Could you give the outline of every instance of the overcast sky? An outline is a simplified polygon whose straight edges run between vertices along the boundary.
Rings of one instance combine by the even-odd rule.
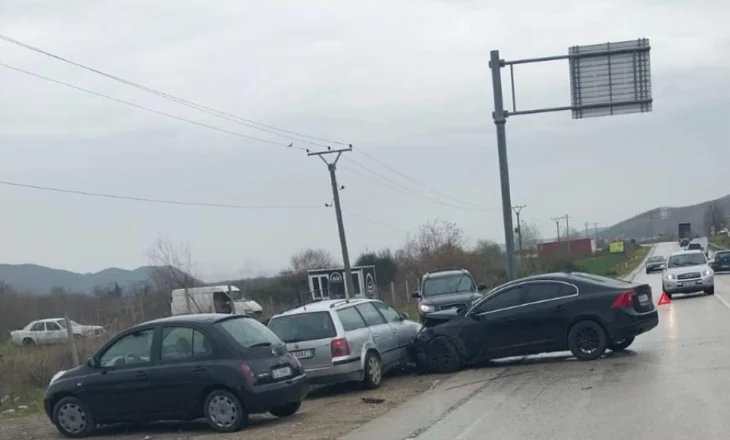
[[[302,133],[352,144],[356,150],[343,156],[338,174],[352,259],[364,250],[400,246],[406,234],[428,220],[438,218],[458,223],[471,243],[481,238],[504,242],[488,57],[494,48],[506,59],[566,54],[569,46],[642,38],[650,38],[654,105],[653,113],[572,121],[569,113],[514,117],[506,123],[513,203],[526,205],[521,218],[536,225],[546,238],[554,234],[553,216],[569,214],[576,229],[591,221],[607,226],[653,207],[690,204],[725,195],[730,158],[729,89],[730,3],[717,0],[552,1],[404,0],[251,1],[155,0],[58,1],[0,0],[0,33],[135,82],[248,119]],[[323,207],[332,200],[325,164],[300,150],[288,149],[166,118],[0,67],[0,181],[141,197],[240,205],[310,205],[317,209],[223,209],[139,203],[0,186],[2,204],[0,262],[38,264],[87,273],[111,266],[132,268],[149,263],[145,254],[158,236],[191,245],[198,273],[207,278],[274,272],[286,266],[292,253],[304,247],[323,247],[340,257],[334,210]],[[193,110],[0,40],[0,62],[187,119],[287,144],[290,140]],[[569,105],[568,65],[565,61],[516,67],[517,104],[522,108]],[[371,159],[368,155],[430,188],[419,186]]]

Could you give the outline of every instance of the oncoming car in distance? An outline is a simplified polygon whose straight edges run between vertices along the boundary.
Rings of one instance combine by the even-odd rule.
[[[569,350],[578,360],[596,360],[608,350],[621,351],[631,345],[637,336],[658,326],[658,315],[653,303],[651,287],[647,284],[639,284],[583,273],[555,273],[535,276],[513,281],[496,288],[466,310],[460,312],[453,310],[432,313],[415,340],[419,363],[429,371],[441,373],[454,372],[466,364],[500,358]]]
[[[310,383],[320,385],[347,382],[361,382],[365,388],[372,389],[380,386],[385,373],[392,369],[406,365],[414,360],[412,349],[415,336],[420,328],[420,324],[408,320],[406,315],[399,313],[381,301],[369,299],[351,299],[347,300],[324,300],[301,306],[272,317],[268,324],[269,328],[286,343],[288,348],[302,363]]]
[[[225,314],[202,314],[165,318],[138,325],[119,334],[102,347],[86,364],[55,374],[45,393],[44,406],[46,413],[62,434],[74,438],[87,437],[101,424],[164,420],[192,420],[203,417],[216,432],[235,432],[245,424],[249,414],[269,412],[277,417],[287,417],[297,412],[309,388],[301,364],[269,329],[251,317]]]
[[[699,250],[689,250],[672,253],[667,260],[667,268],[664,274],[662,282],[663,290],[670,299],[674,294],[683,293],[703,292],[709,295],[714,295],[714,272],[710,266],[705,254]]]
[[[660,255],[655,255],[649,257],[646,262],[645,267],[645,271],[647,275],[655,271],[661,271],[665,269],[666,265],[665,258]]]

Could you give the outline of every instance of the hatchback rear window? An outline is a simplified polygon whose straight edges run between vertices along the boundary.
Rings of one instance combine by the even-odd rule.
[[[261,323],[251,318],[240,317],[240,318],[227,319],[216,324],[217,327],[227,333],[243,348],[249,348],[273,346],[280,345],[281,341],[274,333]]]
[[[312,312],[292,315],[286,315],[273,318],[269,323],[269,327],[283,342],[290,343],[321,339],[332,338],[336,336],[336,330],[329,312]]]

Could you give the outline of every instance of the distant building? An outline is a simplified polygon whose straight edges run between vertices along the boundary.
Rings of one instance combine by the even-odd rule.
[[[327,269],[308,270],[308,275],[309,287],[312,300],[320,300],[346,298],[345,292],[346,286],[344,281],[345,277],[345,272],[344,268],[333,268]],[[376,277],[375,266],[359,266],[351,268],[352,278],[355,292],[350,292],[349,297],[364,297],[378,299],[377,279]]]
[[[547,258],[566,257],[569,255],[573,257],[586,257],[592,255],[596,250],[596,243],[595,239],[589,238],[582,238],[578,239],[575,239],[563,241],[559,241],[540,243],[537,246],[538,256],[542,258]]]

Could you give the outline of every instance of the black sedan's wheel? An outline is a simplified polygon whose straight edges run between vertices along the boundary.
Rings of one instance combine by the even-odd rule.
[[[248,415],[237,396],[226,390],[219,389],[210,392],[204,403],[204,412],[206,420],[213,430],[220,432],[235,432],[239,430],[248,419]]]
[[[607,346],[607,337],[605,332],[600,325],[592,321],[580,321],[571,328],[568,335],[568,346],[573,355],[579,360],[584,361],[593,360],[597,359],[605,353]]]
[[[380,358],[375,353],[371,352],[367,354],[365,361],[365,368],[363,384],[366,389],[378,389],[382,383],[383,370]]]
[[[271,414],[277,417],[288,417],[293,415],[299,410],[301,406],[301,402],[292,403],[279,407],[275,408],[270,411]]]
[[[620,340],[608,342],[608,348],[613,351],[616,352],[622,351],[629,347],[633,342],[636,337],[628,337]]]
[[[92,413],[86,404],[78,398],[69,396],[61,399],[55,404],[52,414],[52,420],[61,434],[71,438],[83,438],[89,436],[96,427],[96,422]]]
[[[426,351],[426,365],[430,372],[437,373],[452,373],[461,369],[463,362],[462,357],[456,345],[447,338],[442,337],[433,340],[428,345]]]

